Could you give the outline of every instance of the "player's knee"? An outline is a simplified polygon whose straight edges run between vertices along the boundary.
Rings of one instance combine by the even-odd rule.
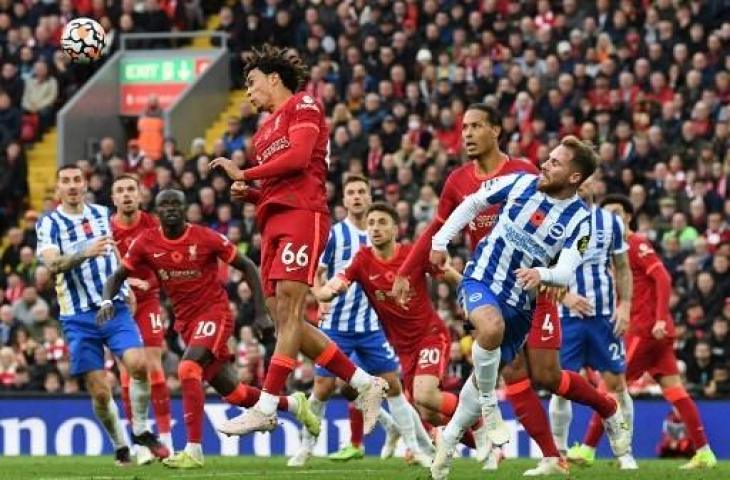
[[[534,384],[540,387],[548,390],[554,393],[558,391],[561,380],[561,370],[558,368],[554,368],[548,364],[537,368],[532,371],[531,379]]]
[[[482,348],[493,349],[500,345],[504,332],[504,322],[499,313],[493,308],[484,308],[474,312],[470,318],[476,329],[475,339]]]
[[[387,396],[390,397],[395,397],[400,396],[403,392],[402,388],[401,383],[397,378],[386,378],[388,383],[388,387]]]
[[[94,404],[97,408],[105,408],[109,403],[111,399],[111,392],[109,388],[105,386],[99,385],[89,389],[90,395]]]
[[[195,380],[202,381],[203,369],[198,363],[187,359],[183,359],[180,363],[178,367],[178,374],[180,381],[189,380]]]
[[[432,410],[434,406],[437,402],[436,397],[437,392],[431,390],[427,388],[419,388],[415,387],[413,394],[415,404],[423,409]]]

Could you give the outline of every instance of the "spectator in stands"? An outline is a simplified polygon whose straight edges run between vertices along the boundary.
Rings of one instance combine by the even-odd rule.
[[[715,365],[712,359],[710,344],[704,340],[699,340],[695,345],[693,358],[687,366],[686,378],[688,382],[688,386],[694,393],[702,395],[705,389],[709,384],[712,378],[713,372]]]
[[[52,370],[47,372],[43,382],[43,388],[46,393],[57,394],[62,392],[63,385],[63,381],[61,376],[56,370]]]
[[[55,363],[67,358],[68,353],[65,341],[61,336],[57,325],[54,323],[45,325],[43,329],[43,347],[46,352],[49,362]]]
[[[16,372],[19,366],[12,348],[8,347],[2,347],[0,350],[0,388],[7,389],[11,388],[15,381]]]
[[[245,142],[244,135],[242,131],[240,117],[232,116],[228,118],[227,129],[222,138],[226,156],[230,157],[235,150],[245,150]]]
[[[44,61],[37,61],[33,67],[33,75],[25,81],[25,87],[22,100],[22,107],[26,112],[37,114],[40,120],[40,126],[42,133],[53,123],[55,110],[55,105],[59,95],[58,82],[49,72],[49,65]]]
[[[139,134],[138,140],[140,148],[144,155],[155,161],[160,160],[163,155],[164,133],[164,125],[163,114],[157,95],[149,95],[144,113],[138,118],[137,127]],[[156,0],[149,0],[152,2],[156,4]]]
[[[18,73],[18,68],[16,64],[12,62],[7,62],[2,65],[2,69],[0,72],[0,89],[10,97],[11,103],[14,107],[20,107],[24,89],[24,83]]]
[[[15,319],[13,315],[13,311],[11,305],[0,305],[0,347],[5,346],[9,346],[11,338],[15,329],[16,329],[19,324]]]
[[[20,262],[20,252],[23,247],[23,237],[22,232],[19,228],[15,227],[9,230],[7,236],[8,244],[5,249],[0,260],[3,272],[6,274],[16,271],[17,266]]]
[[[31,310],[37,304],[45,305],[48,309],[48,305],[43,299],[39,297],[34,286],[26,286],[23,289],[21,298],[17,299],[13,304],[13,315],[23,326],[30,327],[33,323],[33,316]]]
[[[10,345],[15,355],[17,362],[22,365],[27,365],[33,362],[34,355],[34,350],[38,347],[38,343],[30,334],[29,330],[24,325],[20,325],[14,332],[11,340]]]
[[[31,247],[24,245],[20,251],[20,263],[16,266],[15,271],[21,278],[24,284],[29,285],[34,283],[36,269],[38,268],[38,261],[35,256],[35,252]]]
[[[19,108],[13,104],[13,102],[9,94],[4,91],[0,91],[0,145],[4,145],[19,138],[21,131],[21,112]]]

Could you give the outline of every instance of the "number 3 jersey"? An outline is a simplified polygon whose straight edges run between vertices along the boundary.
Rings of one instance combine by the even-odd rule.
[[[229,264],[235,257],[237,252],[235,247],[227,238],[208,228],[188,224],[182,236],[176,239],[167,239],[160,228],[145,230],[133,241],[122,262],[127,269],[134,271],[145,266],[155,272],[165,293],[171,300],[176,320],[175,329],[181,332],[184,323],[191,322],[203,318],[214,320],[230,316],[227,294],[218,277],[219,259]]]

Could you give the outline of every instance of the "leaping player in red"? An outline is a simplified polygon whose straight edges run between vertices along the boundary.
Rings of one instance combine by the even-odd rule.
[[[142,231],[129,248],[120,266],[106,281],[100,310],[97,314],[97,322],[102,325],[114,316],[114,304],[110,301],[130,274],[146,267],[155,272],[162,288],[171,301],[176,320],[175,326],[187,347],[178,368],[183,400],[184,421],[187,435],[187,445],[183,451],[162,461],[166,467],[181,469],[201,468],[204,462],[201,443],[203,426],[205,397],[202,381],[207,381],[229,404],[251,408],[259,399],[262,391],[239,382],[235,371],[230,363],[232,356],[227,346],[234,325],[226,292],[218,277],[219,260],[227,263],[243,272],[253,294],[256,319],[254,323],[261,325],[266,323],[265,305],[257,268],[250,259],[238,253],[235,247],[227,238],[208,228],[185,223],[185,195],[179,190],[164,190],[156,196],[155,203],[161,227]],[[310,411],[306,397],[301,392],[289,397],[277,397],[277,407],[294,413],[314,437],[319,434],[320,422]]]
[[[234,182],[232,193],[235,198],[257,204],[256,218],[262,237],[261,272],[267,306],[276,323],[277,343],[258,403],[242,415],[227,422],[218,429],[223,433],[241,435],[256,431],[270,431],[276,427],[276,404],[300,352],[348,383],[359,392],[359,402],[363,412],[365,434],[369,433],[375,425],[387,384],[383,379],[371,376],[355,366],[327,336],[304,319],[305,300],[316,274],[319,259],[325,247],[330,226],[329,212],[326,200],[327,148],[329,136],[323,109],[310,95],[299,91],[307,73],[300,60],[286,49],[267,46],[254,52],[244,71],[250,99],[255,108],[271,113],[253,137],[253,147],[258,165],[242,171],[229,159],[218,157],[209,164],[211,168],[222,167]],[[249,188],[245,182],[260,181],[260,189]]]
[[[147,365],[151,393],[150,397],[161,442],[173,453],[169,394],[161,359],[162,355],[162,347],[165,337],[165,330],[161,320],[161,313],[159,284],[153,271],[144,268],[128,279],[136,300],[136,309],[134,316],[142,337]],[[126,254],[133,240],[145,229],[159,227],[159,223],[154,215],[141,210],[140,205],[141,200],[138,179],[131,175],[125,174],[116,178],[112,185],[112,200],[116,208],[116,212],[111,219],[113,235],[122,257]],[[127,418],[132,422],[132,409],[130,399],[130,376],[120,365],[123,407]],[[137,458],[138,465],[152,462],[154,458],[145,447],[138,447]]]

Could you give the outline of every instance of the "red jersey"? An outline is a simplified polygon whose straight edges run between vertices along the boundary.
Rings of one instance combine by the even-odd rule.
[[[261,180],[260,190],[251,192],[249,200],[257,204],[257,210],[259,221],[266,216],[269,208],[279,206],[314,211],[328,212],[325,186],[327,170],[327,157],[329,133],[325,120],[324,110],[315,99],[305,92],[300,92],[295,94],[285,103],[268,117],[255,134],[252,142],[257,166],[244,171],[245,180]],[[303,134],[316,137],[312,152],[301,150],[301,146],[292,141],[292,136]]]
[[[149,213],[139,210],[137,220],[131,225],[124,225],[118,221],[118,214],[113,215],[111,219],[111,224],[113,236],[117,243],[120,254],[123,258],[129,249],[135,238],[143,231],[147,229],[159,227],[159,223],[156,217]],[[132,271],[130,277],[141,279],[149,284],[149,289],[142,290],[132,285],[132,289],[138,303],[148,298],[159,298],[159,283],[155,274],[145,265],[140,265],[138,270]]]
[[[397,352],[407,352],[419,347],[419,340],[428,334],[448,334],[446,326],[434,309],[429,295],[426,274],[431,264],[427,262],[421,263],[416,271],[412,272],[411,297],[405,309],[390,294],[396,273],[403,264],[413,246],[397,244],[394,256],[387,262],[376,257],[371,246],[359,249],[351,264],[341,275],[349,282],[357,282],[361,285],[378,316],[389,340],[393,345]]]
[[[655,322],[660,319],[666,321],[666,329],[669,337],[673,337],[675,333],[673,320],[669,311],[669,297],[671,289],[671,277],[650,243],[641,235],[633,232],[628,235],[629,255],[629,261],[633,279],[633,293],[629,326],[629,334],[653,338],[651,331]]]
[[[123,265],[132,271],[143,265],[149,266],[156,274],[166,295],[171,299],[176,320],[175,329],[180,331],[183,323],[193,321],[202,317],[209,317],[214,320],[223,316],[230,316],[227,293],[218,277],[218,259],[230,264],[237,252],[235,246],[225,237],[206,227],[189,224],[181,237],[173,240],[165,237],[161,228],[145,230],[132,244],[123,259]]]
[[[443,224],[463,200],[467,196],[478,191],[484,182],[489,179],[515,173],[524,173],[539,174],[539,169],[527,161],[510,158],[500,163],[494,171],[486,175],[479,175],[476,162],[471,161],[454,170],[448,177],[444,186],[439,200],[436,218]],[[501,208],[500,204],[488,207],[477,216],[464,230],[469,240],[470,247],[474,249],[480,240],[489,234],[496,223]]]

